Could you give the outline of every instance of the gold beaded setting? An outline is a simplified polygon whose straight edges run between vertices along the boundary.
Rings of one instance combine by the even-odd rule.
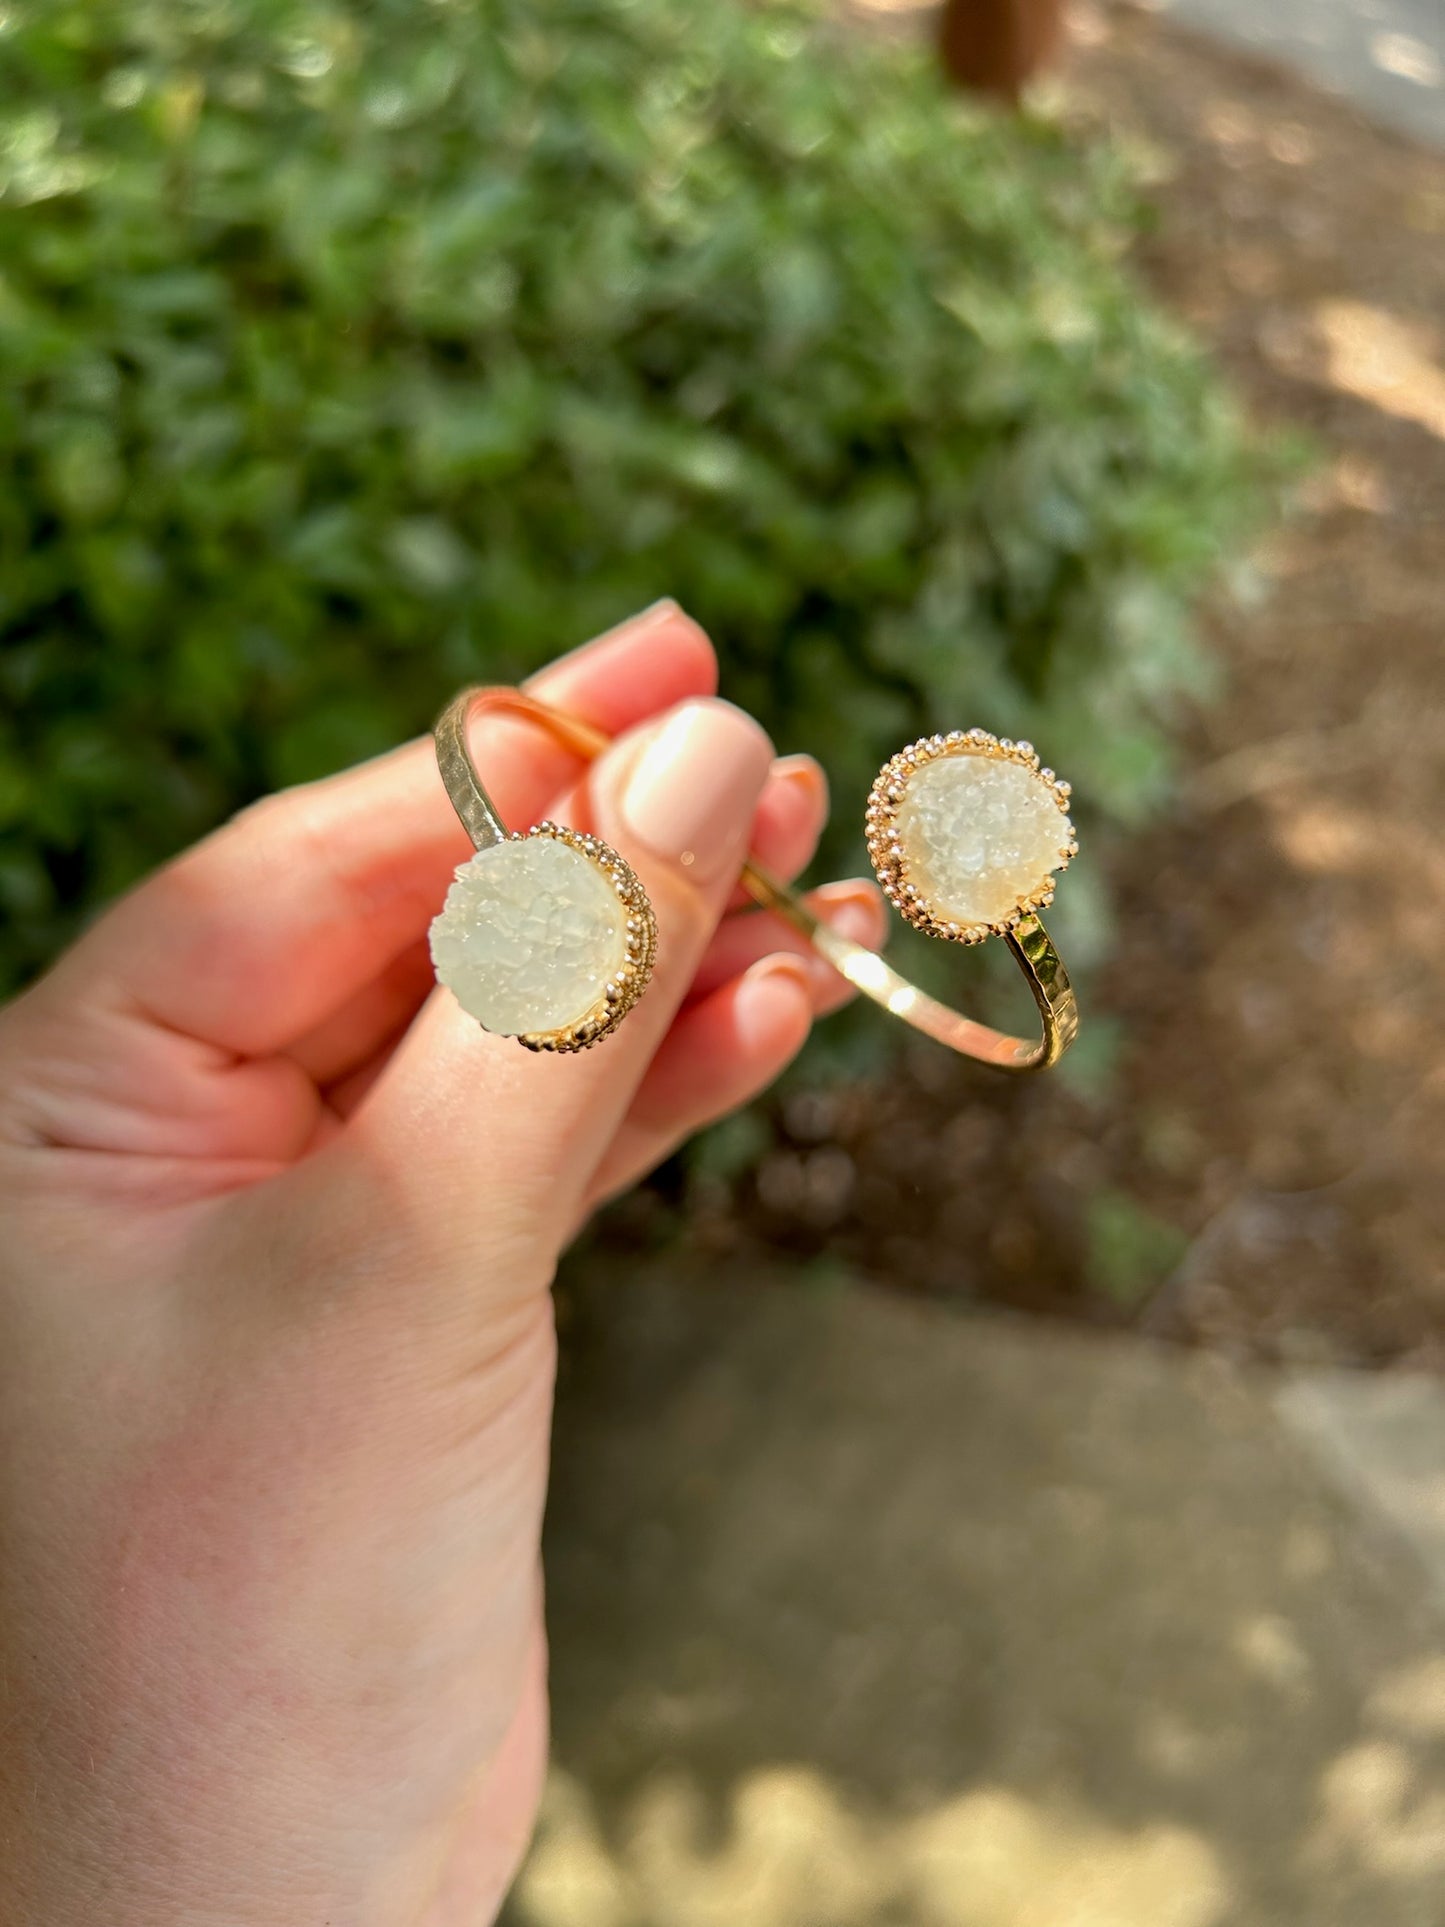
[[[545,820],[526,832],[512,832],[507,840],[518,841],[542,835],[567,844],[593,862],[611,884],[626,911],[626,956],[612,979],[607,982],[597,1000],[577,1022],[557,1030],[524,1034],[517,1041],[533,1052],[572,1053],[591,1048],[613,1032],[643,995],[651,978],[657,950],[657,920],[643,884],[627,862],[600,838]]]
[[[1031,743],[999,738],[980,728],[922,738],[897,753],[883,766],[870,791],[864,824],[869,855],[883,892],[907,921],[931,936],[971,945],[1014,930],[1027,916],[1053,902],[1055,875],[1063,871],[1079,848],[1067,810],[1072,787],[1043,765]],[[1017,763],[1036,777],[1060,810],[1059,860],[1033,891],[1021,897],[1007,917],[992,923],[960,923],[940,916],[912,878],[896,821],[910,780],[923,767],[940,759],[967,756]]]

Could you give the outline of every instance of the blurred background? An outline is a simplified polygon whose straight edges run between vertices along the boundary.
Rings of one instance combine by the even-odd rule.
[[[509,1918],[529,1927],[1445,1927],[1445,1123],[1440,599],[1445,527],[1445,19],[1436,0],[1176,0],[1166,3],[682,0],[10,0],[0,15],[0,985],[16,989],[113,893],[248,799],[414,734],[463,681],[509,679],[667,592],[718,641],[726,692],[831,771],[837,816],[821,869],[862,869],[862,799],[883,758],[920,732],[977,724],[1032,741],[1073,783],[1084,848],[1049,919],[1084,995],[1085,1035],[1058,1074],[1010,1085],[863,1011],[831,1024],[778,1093],[715,1133],[595,1226],[558,1285],[563,1354],[549,1550],[557,1759],[544,1822]],[[987,950],[937,959],[899,935],[905,966],[1015,1028],[1027,997]]]

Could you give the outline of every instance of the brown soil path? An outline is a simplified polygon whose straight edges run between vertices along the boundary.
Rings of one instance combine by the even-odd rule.
[[[1213,621],[1230,682],[1223,704],[1194,724],[1181,808],[1129,851],[1118,879],[1128,943],[1090,1010],[1126,1021],[1131,1042],[1109,1099],[1088,1101],[1055,1081],[1005,1088],[927,1049],[888,1088],[787,1104],[755,1176],[693,1215],[694,1235],[708,1249],[764,1246],[839,1257],[904,1287],[1143,1328],[1266,1357],[1445,1366],[1445,858],[1439,836],[1445,817],[1445,158],[1383,131],[1297,79],[1211,46],[1141,10],[1077,7],[1064,95],[1082,126],[1109,120],[1146,144],[1158,174],[1159,229],[1143,264],[1150,282],[1211,344],[1261,420],[1305,429],[1326,452],[1301,514],[1259,561],[1262,597]]]

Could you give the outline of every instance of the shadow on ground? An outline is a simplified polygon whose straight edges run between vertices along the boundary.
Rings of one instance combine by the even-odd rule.
[[[1220,1363],[1120,1341],[967,1317],[837,1284],[651,1278],[590,1285],[573,1300],[548,1546],[557,1770],[537,1846],[511,1908],[521,1927],[1297,1927],[1441,1927],[1445,1904],[1445,1622],[1408,1553],[1356,1513],[1277,1419],[1271,1388]]]

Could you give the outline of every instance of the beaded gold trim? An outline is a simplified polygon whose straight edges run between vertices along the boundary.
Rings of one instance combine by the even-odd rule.
[[[868,852],[884,894],[906,920],[929,935],[972,945],[1014,929],[1027,915],[1053,902],[1055,875],[1062,872],[1079,849],[1067,811],[1072,787],[1043,765],[1031,743],[1001,739],[979,728],[922,738],[895,754],[882,768],[871,789],[864,820]],[[895,821],[910,778],[929,762],[962,754],[1016,762],[1037,776],[1061,810],[1062,830],[1058,864],[1032,893],[1020,899],[1011,914],[1001,921],[984,924],[960,924],[938,915],[911,879]]]
[[[575,1024],[555,1030],[521,1035],[518,1040],[526,1048],[538,1052],[572,1053],[589,1048],[612,1033],[641,997],[651,979],[657,948],[657,927],[655,915],[643,884],[625,860],[600,838],[545,820],[528,832],[512,832],[507,840],[518,841],[527,836],[547,836],[569,845],[593,861],[609,880],[627,911],[626,957],[613,978],[604,987],[600,997]]]

